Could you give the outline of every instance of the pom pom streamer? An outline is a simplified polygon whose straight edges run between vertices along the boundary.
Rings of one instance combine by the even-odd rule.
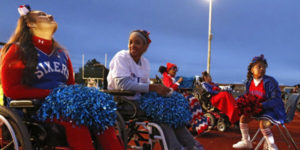
[[[152,118],[155,121],[161,123],[167,124],[171,126],[176,128],[177,127],[183,126],[190,123],[191,117],[192,115],[189,109],[189,105],[188,101],[184,98],[182,94],[175,92],[174,92],[168,97],[159,96],[158,94],[154,92],[150,92],[142,96],[141,101],[140,108],[145,112],[147,116]]]
[[[262,111],[262,106],[261,108],[260,103],[264,101],[264,99],[260,99],[256,96],[252,94],[248,93],[247,93],[242,96],[240,96],[237,100],[237,106],[239,111],[239,115],[241,115],[243,114],[247,116],[254,116],[259,115]]]
[[[79,126],[83,125],[88,127],[91,129],[95,129],[99,131],[103,131],[114,124],[116,119],[116,104],[113,100],[112,96],[106,93],[101,92],[95,88],[90,88],[79,85],[73,85],[69,86],[66,86],[55,88],[45,99],[42,105],[38,111],[38,116],[39,120],[43,121],[47,119],[53,120],[54,118],[61,119],[65,121],[69,121]]]

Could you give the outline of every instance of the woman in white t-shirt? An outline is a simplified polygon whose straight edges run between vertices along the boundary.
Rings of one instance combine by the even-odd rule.
[[[170,89],[161,84],[150,84],[149,76],[150,72],[150,65],[147,59],[142,56],[146,52],[151,41],[149,37],[149,32],[142,30],[135,30],[130,33],[128,47],[129,50],[122,50],[117,53],[113,58],[110,63],[109,70],[110,70],[107,78],[108,82],[108,89],[121,90],[126,90],[135,91],[137,95],[125,98],[133,101],[130,101],[135,104],[138,110],[137,114],[143,114],[140,109],[138,105],[138,101],[142,95],[139,93],[146,93],[150,91],[154,91],[160,95],[165,96],[170,92]],[[202,150],[203,148],[201,144],[195,140],[188,130],[184,127],[172,128],[165,124],[160,124],[164,132],[169,149],[176,150],[181,150],[185,149],[192,150]]]

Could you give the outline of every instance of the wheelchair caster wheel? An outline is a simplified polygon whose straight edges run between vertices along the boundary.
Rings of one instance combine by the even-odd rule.
[[[219,131],[224,132],[227,128],[226,123],[223,121],[219,121],[217,125],[218,132]]]
[[[209,124],[208,129],[210,130],[215,126],[215,122],[216,122],[215,116],[210,113],[205,113],[204,116],[209,119],[210,126]]]

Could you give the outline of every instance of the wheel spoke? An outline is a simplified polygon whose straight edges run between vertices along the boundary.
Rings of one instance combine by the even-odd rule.
[[[5,146],[0,150],[5,150],[9,148],[13,143],[13,141],[10,142]]]

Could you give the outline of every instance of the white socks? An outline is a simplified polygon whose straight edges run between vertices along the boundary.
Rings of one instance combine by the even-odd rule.
[[[242,136],[242,140],[249,141],[250,141],[249,131],[248,124],[249,123],[240,123],[240,128]]]
[[[270,128],[265,128],[267,129],[260,129],[263,135],[269,146],[271,146],[271,147],[275,145],[274,137],[273,136],[272,132]]]

